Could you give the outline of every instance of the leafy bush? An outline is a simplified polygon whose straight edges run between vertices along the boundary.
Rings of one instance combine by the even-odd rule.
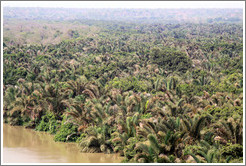
[[[47,113],[46,115],[42,116],[41,122],[39,124],[36,128],[37,131],[44,131],[52,133],[50,134],[55,134],[57,131],[60,125],[56,119],[54,114],[52,113]]]
[[[59,129],[59,130],[55,135],[54,140],[57,141],[65,142],[69,141],[74,142],[76,141],[78,137],[77,132],[77,127],[75,126],[71,123],[66,122],[66,117],[64,116],[61,126]]]
[[[82,141],[82,139],[86,137],[86,135],[87,134],[83,133],[77,138],[76,143],[78,143]]]

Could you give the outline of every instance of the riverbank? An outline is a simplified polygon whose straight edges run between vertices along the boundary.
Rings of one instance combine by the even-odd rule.
[[[120,163],[123,157],[119,157],[119,154],[114,154],[92,153],[80,153],[79,149],[75,143],[70,143],[56,142],[53,140],[53,136],[45,132],[38,132],[31,129],[27,129],[22,126],[11,126],[8,124],[3,124],[3,162],[6,163]]]

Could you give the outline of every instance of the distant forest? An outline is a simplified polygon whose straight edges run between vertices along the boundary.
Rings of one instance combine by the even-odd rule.
[[[4,18],[12,18],[32,20],[75,20],[79,19],[92,20],[117,20],[124,21],[153,22],[172,23],[191,22],[195,22],[197,23],[202,22],[206,22],[210,23],[215,22],[242,22],[243,16],[243,9],[181,9],[82,9],[76,8],[72,9],[66,8],[11,8],[7,7],[3,9]]]

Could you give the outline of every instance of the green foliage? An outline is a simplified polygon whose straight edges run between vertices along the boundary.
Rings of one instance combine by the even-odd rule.
[[[152,49],[151,52],[150,56],[151,58],[151,62],[157,64],[162,68],[166,70],[176,71],[185,72],[190,68],[191,68],[192,63],[190,58],[188,57],[183,53],[176,50],[167,48],[163,50],[162,50],[155,48],[156,49]]]
[[[132,158],[135,156],[135,152],[134,149],[136,145],[137,141],[138,142],[137,138],[133,137],[130,137],[127,141],[127,146],[125,146],[123,152],[124,150],[124,155],[127,160],[131,159]]]
[[[4,84],[6,85],[10,84],[11,85],[16,85],[18,79],[19,80],[21,78],[25,78],[27,75],[27,71],[26,69],[22,67],[16,68],[15,66],[11,65],[12,66],[8,65],[4,65],[4,74],[3,76],[4,80]]]
[[[143,114],[140,118],[141,119],[148,119],[152,117],[152,114],[150,113],[145,113],[147,114]]]
[[[64,116],[63,120],[58,132],[55,134],[54,139],[55,141],[66,142],[70,142],[68,141],[74,142],[78,139],[77,130],[77,126],[74,126],[73,124],[66,121],[66,117]]]
[[[86,136],[86,135],[87,134],[83,133],[77,138],[76,143],[77,143],[81,142]]]
[[[44,131],[48,132],[52,134],[55,134],[58,130],[60,126],[60,124],[57,120],[54,114],[52,113],[47,113],[47,114],[42,116],[42,118],[40,122],[36,127],[35,129],[38,131]]]
[[[243,89],[244,88],[240,85],[240,81],[244,78],[243,77],[241,73],[235,73],[228,75],[218,86],[220,87],[221,91],[232,92],[236,94],[242,93]]]
[[[230,155],[237,158],[239,157],[243,157],[243,145],[238,144],[234,144],[228,143],[227,145],[223,147],[221,151],[222,155],[226,156]]]
[[[228,107],[219,107],[211,106],[213,107],[208,108],[206,112],[210,114],[214,117],[214,120],[212,121],[216,121],[215,122],[220,119],[222,120],[222,119],[226,120],[230,117],[236,116],[239,115],[241,117],[243,114],[243,110],[242,106]]]
[[[141,81],[139,80],[135,77],[119,78],[117,77],[115,78],[111,81],[108,82],[109,86],[111,85],[112,87],[122,89],[124,91],[128,91],[132,90],[136,92],[143,92],[148,91],[149,88],[144,81]]]

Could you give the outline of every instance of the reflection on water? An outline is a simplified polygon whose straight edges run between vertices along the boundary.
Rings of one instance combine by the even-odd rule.
[[[113,154],[91,153],[80,153],[78,148],[76,144],[72,143],[67,143],[57,142],[53,141],[52,135],[42,132],[37,132],[33,130],[22,127],[16,126],[12,126],[4,124],[3,127],[3,162],[6,163],[118,163],[123,159],[117,154]]]

